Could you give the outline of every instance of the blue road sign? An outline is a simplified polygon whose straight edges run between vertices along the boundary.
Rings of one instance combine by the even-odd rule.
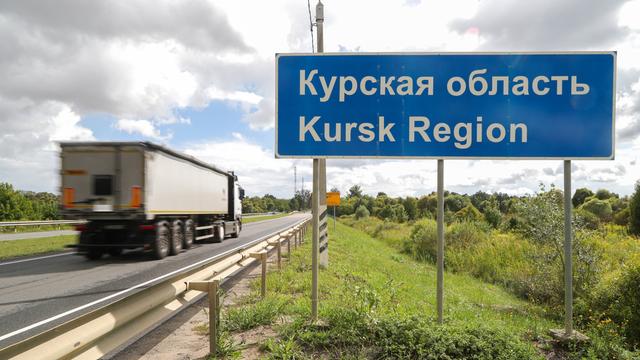
[[[503,53],[383,54],[364,53],[344,54],[280,54],[276,56],[276,156],[295,158],[444,158],[614,159],[614,125],[616,52],[581,52],[576,53]]]

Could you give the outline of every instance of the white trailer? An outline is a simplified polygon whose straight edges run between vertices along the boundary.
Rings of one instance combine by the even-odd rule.
[[[174,255],[190,247],[194,241],[208,239],[220,242],[227,236],[238,237],[242,227],[241,201],[245,192],[237,183],[237,177],[231,172],[227,172],[191,157],[148,142],[65,142],[61,144],[61,212],[65,218],[90,220],[87,224],[79,227],[81,232],[78,250],[92,259],[100,258],[106,251],[112,255],[119,255],[123,249],[141,247],[152,252],[156,258]]]

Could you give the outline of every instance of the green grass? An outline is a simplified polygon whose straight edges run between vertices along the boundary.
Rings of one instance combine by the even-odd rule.
[[[291,324],[278,327],[283,340],[289,342],[293,339],[307,351],[317,354],[329,351],[329,357],[353,356],[367,358],[369,349],[364,348],[353,352],[334,352],[326,346],[338,346],[351,336],[355,340],[350,346],[361,340],[364,347],[370,347],[372,336],[391,336],[397,339],[404,339],[411,334],[419,339],[433,339],[443,336],[441,340],[454,347],[476,344],[491,346],[515,346],[531,357],[536,357],[532,341],[544,338],[548,329],[562,326],[547,316],[545,309],[520,299],[498,286],[485,283],[465,274],[445,274],[445,326],[439,327],[436,323],[436,270],[432,265],[414,260],[383,240],[375,239],[363,232],[338,222],[336,233],[330,225],[329,268],[320,272],[319,316],[328,325],[318,328],[309,327],[311,279],[310,240],[291,255],[291,260],[281,271],[268,274],[267,299],[245,305],[247,310],[232,309],[233,312],[260,313],[260,303],[284,304],[280,311]],[[387,355],[397,351],[407,351],[407,344],[399,345],[390,341],[384,348]],[[265,346],[266,352],[277,353],[274,342]],[[259,291],[259,280],[252,283],[254,293]],[[492,336],[496,337],[495,343],[485,341]],[[431,344],[425,340],[424,349],[430,349]],[[373,324],[376,332],[367,333]],[[359,321],[367,323],[361,327]],[[353,314],[361,314],[352,319]]]
[[[262,216],[258,216],[244,217],[242,221],[245,224],[255,222],[268,220],[275,219],[283,217],[290,215],[289,213],[281,213],[283,214],[278,214]]]
[[[66,245],[73,244],[77,242],[77,236],[73,235],[67,235],[65,236],[58,236],[42,238],[16,240],[4,241],[0,241],[0,259],[10,258],[20,256],[39,254],[59,251],[64,250]]]
[[[39,232],[47,231],[68,230],[74,230],[74,226],[70,225],[44,225],[40,226],[28,226],[6,227],[0,227],[0,234],[22,233]]]

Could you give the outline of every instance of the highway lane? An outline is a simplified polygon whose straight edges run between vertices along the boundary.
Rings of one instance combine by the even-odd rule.
[[[83,256],[71,255],[64,255],[36,258],[32,261],[22,261],[14,263],[5,263],[0,266],[0,348],[38,333],[91,310],[129,295],[142,288],[121,295],[109,300],[20,333],[21,329],[134,286],[236,247],[240,245],[281,230],[304,219],[309,214],[295,214],[287,217],[245,224],[239,239],[227,239],[221,243],[202,243],[176,256],[168,257],[162,260],[151,260],[148,255],[140,252],[128,252],[117,258],[106,257],[98,261],[88,261]]]

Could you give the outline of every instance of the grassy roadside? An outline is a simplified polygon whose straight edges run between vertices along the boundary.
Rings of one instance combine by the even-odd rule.
[[[76,243],[77,236],[73,235],[67,235],[65,236],[58,236],[42,238],[28,239],[5,241],[0,241],[0,259],[13,258],[13,257],[31,255],[53,252],[64,250],[66,245],[72,244]]]
[[[223,327],[229,332],[245,330],[261,325],[284,323],[275,327],[280,337],[262,344],[262,350],[267,357],[287,359],[316,357],[329,358],[408,358],[425,357],[431,353],[436,358],[540,358],[534,343],[544,343],[547,329],[562,326],[550,319],[542,308],[519,299],[501,288],[461,274],[445,274],[445,326],[436,325],[435,291],[436,273],[432,265],[417,262],[382,241],[373,238],[361,231],[338,223],[337,231],[330,235],[330,267],[320,273],[320,325],[309,325],[311,279],[310,242],[291,254],[291,260],[282,271],[268,274],[268,297],[263,300],[249,299],[246,305],[227,310],[223,317]],[[259,292],[259,282],[255,282],[254,291]],[[227,338],[225,349],[231,349]]]
[[[0,234],[26,233],[37,232],[51,231],[64,230],[74,230],[74,226],[70,225],[44,225],[40,226],[29,226],[7,227],[0,227]]]
[[[268,220],[275,219],[283,217],[290,215],[289,213],[284,213],[280,214],[276,214],[272,215],[260,216],[244,217],[243,219],[243,223],[245,224],[255,222]]]

